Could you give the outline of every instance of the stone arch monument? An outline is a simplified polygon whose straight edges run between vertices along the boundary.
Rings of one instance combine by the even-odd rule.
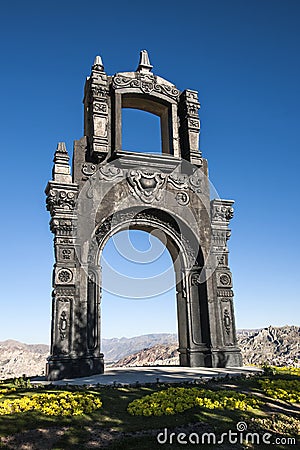
[[[179,91],[172,83],[154,74],[146,51],[141,51],[138,67],[135,72],[118,73],[111,77],[106,74],[101,58],[97,56],[85,86],[84,97],[84,137],[74,143],[72,172],[69,163],[69,157],[64,143],[59,143],[54,158],[53,176],[46,189],[47,207],[51,215],[50,228],[54,235],[55,262],[53,274],[51,350],[47,365],[47,373],[50,380],[95,374],[104,372],[104,360],[100,345],[101,266],[100,259],[103,248],[108,239],[120,230],[137,229],[150,232],[156,230],[158,237],[162,237],[171,255],[175,269],[180,362],[181,366],[198,367],[242,366],[241,352],[237,346],[233,304],[232,277],[228,264],[227,240],[230,236],[229,222],[233,215],[232,200],[210,199],[207,160],[203,158],[199,150],[200,121],[198,114],[199,104],[197,92],[190,90]],[[155,114],[160,118],[162,147],[161,154],[130,152],[122,148],[122,108],[135,108]]]

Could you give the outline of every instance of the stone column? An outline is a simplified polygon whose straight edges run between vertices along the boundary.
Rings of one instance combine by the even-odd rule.
[[[110,150],[110,135],[111,131],[110,114],[110,101],[107,77],[102,62],[101,57],[97,56],[92,67],[91,75],[86,81],[84,98],[85,114],[84,121],[85,127],[84,134],[88,137],[89,145],[89,156],[97,162],[103,160],[108,154]]]
[[[179,107],[180,127],[179,131],[182,157],[189,161],[196,166],[202,166],[202,160],[201,153],[199,150],[200,122],[198,112],[200,105],[197,91],[186,90],[181,93]]]
[[[213,293],[210,304],[210,321],[212,341],[213,367],[242,366],[242,358],[240,350],[237,346],[233,301],[232,276],[228,263],[228,252],[227,241],[232,233],[228,227],[230,219],[233,217],[233,210],[232,206],[234,202],[231,200],[214,199],[211,203],[212,243],[212,265],[216,268],[211,277],[210,284]]]

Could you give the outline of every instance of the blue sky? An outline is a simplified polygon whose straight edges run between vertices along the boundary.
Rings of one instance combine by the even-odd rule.
[[[198,90],[201,104],[201,150],[209,162],[210,178],[221,198],[235,198],[235,218],[231,221],[230,264],[234,279],[236,319],[238,328],[256,328],[270,325],[299,324],[299,299],[297,281],[299,277],[299,208],[300,94],[299,25],[300,3],[296,0],[244,0],[152,1],[149,5],[136,1],[106,3],[93,0],[89,2],[65,1],[37,2],[29,0],[2,3],[0,22],[0,44],[1,66],[0,75],[1,179],[1,295],[0,340],[12,338],[27,342],[49,342],[51,277],[53,261],[52,235],[49,230],[49,215],[45,208],[44,189],[51,174],[53,154],[58,141],[65,141],[71,154],[73,141],[83,135],[83,86],[95,56],[101,53],[107,73],[136,69],[140,49],[148,49],[155,73],[173,82],[181,90],[188,88]],[[105,293],[103,301],[103,337],[130,336],[144,333],[176,331],[175,301],[172,290],[161,298],[128,301]],[[142,250],[149,247],[149,240],[138,234],[132,239]],[[107,261],[122,263],[114,253],[113,244],[108,244],[106,251]],[[158,262],[163,271],[168,265],[168,254]]]

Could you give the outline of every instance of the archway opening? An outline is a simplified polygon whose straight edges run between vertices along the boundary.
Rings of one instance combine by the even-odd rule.
[[[122,149],[126,151],[132,151],[140,153],[161,154],[162,152],[161,125],[160,117],[147,111],[131,108],[122,108]]]
[[[172,258],[166,246],[155,234],[140,230],[125,230],[117,233],[108,240],[103,250],[100,262],[102,269],[101,338],[101,348],[104,355],[106,365],[139,365],[166,364],[179,365],[177,326],[176,288],[175,273]],[[156,362],[160,357],[164,359],[164,363]],[[135,357],[127,358],[135,353],[139,354]],[[144,350],[156,346],[153,350]]]

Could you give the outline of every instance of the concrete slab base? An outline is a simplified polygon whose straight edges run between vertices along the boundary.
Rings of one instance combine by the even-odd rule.
[[[254,375],[263,371],[259,368],[247,366],[246,367],[224,368],[194,368],[175,366],[145,366],[141,367],[125,367],[107,368],[105,373],[84,377],[60,380],[51,382],[44,379],[40,379],[36,378],[32,379],[32,383],[41,383],[47,385],[51,383],[54,385],[94,385],[98,384],[105,385],[119,384],[126,385],[152,383],[160,382],[161,383],[168,383],[191,382],[209,379],[213,377],[237,376],[246,375]]]

